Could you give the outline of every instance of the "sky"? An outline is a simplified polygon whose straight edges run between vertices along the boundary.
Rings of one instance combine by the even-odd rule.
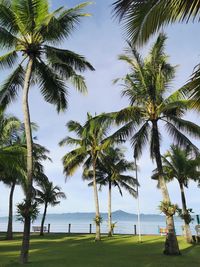
[[[82,95],[69,85],[69,109],[64,113],[58,114],[53,106],[44,101],[37,87],[31,89],[29,97],[31,116],[31,120],[35,122],[39,125],[39,129],[36,134],[39,143],[50,150],[50,156],[54,162],[44,162],[45,172],[51,181],[60,186],[67,196],[67,200],[62,200],[61,204],[53,208],[49,207],[48,212],[53,213],[80,212],[90,212],[95,210],[94,203],[93,191],[81,177],[81,169],[77,170],[73,177],[68,177],[66,181],[63,173],[62,160],[63,155],[73,147],[67,147],[61,148],[57,145],[61,139],[70,134],[68,133],[65,125],[70,120],[76,120],[82,123],[85,122],[87,111],[94,115],[103,112],[116,111],[128,106],[128,100],[120,97],[121,87],[112,83],[113,79],[122,77],[129,71],[127,66],[118,60],[118,55],[122,53],[126,46],[126,41],[122,28],[116,19],[113,19],[111,12],[111,5],[114,0],[98,0],[85,9],[92,16],[83,18],[80,24],[74,32],[72,36],[62,44],[62,48],[69,49],[85,56],[91,64],[95,67],[96,71],[83,73],[87,82],[88,92],[87,96]],[[189,78],[193,69],[200,61],[200,52],[199,47],[200,37],[198,24],[178,24],[166,28],[165,31],[168,37],[166,44],[166,51],[170,58],[169,60],[171,64],[178,65],[176,77],[172,85],[172,91],[177,89],[185,83]],[[159,213],[158,205],[161,200],[161,193],[156,187],[156,182],[150,179],[152,170],[156,167],[151,162],[148,151],[146,149],[138,163],[140,171],[139,176],[140,187],[139,190],[139,196],[141,212],[147,214]],[[125,191],[122,198],[116,188],[113,190],[112,206],[114,211],[120,209],[132,213],[137,213],[137,201]],[[189,187],[186,191],[186,195],[189,208],[193,208],[195,213],[200,214],[199,199],[200,201],[200,190],[195,183],[190,182]],[[8,212],[8,203],[9,189],[0,182],[0,216],[6,216]],[[16,115],[23,121],[21,98],[21,94],[19,94],[18,100],[9,106],[7,113]],[[52,10],[62,6],[71,7],[81,2],[79,0],[50,0]],[[180,204],[180,194],[177,182],[172,182],[168,186],[172,202]],[[99,195],[100,209],[103,213],[107,211],[107,188],[103,188]],[[163,130],[162,150],[163,154],[167,150],[171,142]],[[17,187],[15,192],[14,199],[15,204],[20,202],[24,197],[20,187]],[[155,37],[146,45],[140,49],[142,54],[146,55]],[[199,123],[199,115],[194,113],[187,116],[190,120]],[[132,152],[130,144],[127,141],[127,159],[132,160]],[[5,79],[8,72],[0,72],[0,79],[1,83]],[[195,143],[199,146],[199,141]]]

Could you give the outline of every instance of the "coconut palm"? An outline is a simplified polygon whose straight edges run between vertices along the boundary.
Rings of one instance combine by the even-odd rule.
[[[200,18],[200,0],[116,0],[113,4],[115,16],[119,17],[119,20],[123,22],[126,33],[129,40],[133,43],[138,45],[142,45],[147,42],[150,37],[154,34],[159,32],[164,27],[170,24],[177,22],[183,23],[194,22],[199,22]],[[195,69],[191,79],[187,83],[184,87],[184,91],[194,100],[192,107],[200,111],[200,65],[198,64]]]
[[[8,223],[6,237],[7,240],[13,240],[13,200],[14,192],[16,185],[20,185],[25,193],[27,189],[26,172],[26,163],[25,159],[27,151],[26,148],[26,141],[25,137],[24,124],[19,121],[16,117],[10,116],[6,116],[2,111],[0,114],[0,152],[1,156],[0,173],[0,180],[6,185],[10,187],[9,202],[9,206]],[[51,159],[46,155],[50,152],[46,148],[36,143],[33,143],[33,164],[34,168],[33,173],[33,181],[40,182],[44,180],[43,171],[42,161]],[[32,130],[37,130],[38,126],[34,123],[31,123]]]
[[[25,144],[20,144],[16,145],[12,145],[12,151],[11,149],[12,154],[14,152],[13,150],[17,148],[16,154],[14,159],[18,161],[16,165],[12,165],[9,169],[6,168],[1,171],[1,179],[5,185],[6,185],[10,187],[9,201],[9,208],[8,225],[7,229],[6,238],[8,240],[12,240],[13,238],[13,198],[14,192],[16,185],[20,185],[22,188],[25,195],[27,189],[26,170],[25,158],[26,156],[26,149],[24,145]],[[37,183],[40,183],[46,180],[44,173],[42,162],[43,160],[50,159],[46,154],[50,152],[46,149],[46,148],[34,143],[33,146],[33,160],[34,164],[33,177],[33,181]]]
[[[86,92],[86,87],[84,79],[79,73],[87,69],[94,70],[90,63],[83,57],[69,50],[57,48],[53,45],[60,44],[66,38],[71,35],[76,25],[80,22],[80,18],[88,15],[82,13],[82,9],[88,4],[84,3],[69,9],[60,8],[52,12],[49,11],[49,5],[48,0],[14,0],[6,1],[0,1],[0,47],[9,51],[0,57],[0,64],[1,68],[7,68],[14,70],[8,77],[2,86],[0,92],[0,104],[4,107],[17,97],[19,89],[23,88],[23,109],[27,148],[27,176],[28,184],[26,196],[27,208],[27,214],[24,221],[24,232],[20,259],[21,263],[26,263],[28,259],[30,232],[30,225],[29,206],[31,206],[33,169],[32,142],[32,136],[30,124],[30,116],[28,100],[30,86],[37,83],[45,100],[57,107],[57,111],[61,111],[67,109],[67,85],[66,81],[72,82],[77,89],[82,92]]]
[[[13,238],[12,231],[12,220],[13,200],[13,196],[18,177],[23,176],[25,168],[24,159],[25,153],[25,149],[20,145],[16,141],[16,133],[19,131],[21,123],[16,117],[6,115],[2,108],[0,111],[0,156],[1,160],[0,167],[0,180],[5,184],[11,187],[9,198],[9,208],[8,225],[6,239],[10,240]]]
[[[53,206],[53,207],[59,204],[60,203],[59,199],[65,199],[66,197],[65,193],[60,190],[62,189],[58,186],[54,186],[53,183],[46,179],[46,181],[39,184],[40,189],[37,189],[36,192],[36,199],[40,204],[44,204],[44,211],[41,223],[40,234],[42,237],[44,234],[44,224],[47,212],[48,205]]]
[[[27,190],[26,171],[25,173],[26,167],[26,163],[25,159],[27,151],[26,146],[25,132],[24,128],[24,124],[18,120],[18,123],[11,124],[9,130],[5,124],[4,131],[8,132],[4,136],[4,142],[7,146],[7,148],[11,148],[12,150],[17,149],[17,160],[17,165],[12,165],[7,169],[3,169],[3,177],[2,181],[11,188],[9,198],[9,208],[8,225],[7,230],[6,239],[11,240],[13,237],[12,227],[13,215],[13,197],[16,184],[21,186],[25,195]],[[42,161],[47,160],[52,160],[46,155],[50,152],[46,148],[36,143],[33,143],[33,180],[37,182],[43,180],[43,175],[44,169],[43,171]],[[38,126],[34,123],[31,123],[32,130],[37,130]]]
[[[129,193],[134,197],[137,195],[135,187],[137,186],[137,182],[135,178],[131,176],[126,174],[127,171],[134,171],[134,163],[126,160],[122,149],[118,148],[109,147],[103,154],[100,161],[98,161],[97,167],[96,171],[97,183],[100,184],[100,188],[103,186],[108,186],[108,236],[112,236],[113,231],[112,214],[111,201],[112,203],[112,186],[117,187],[122,197],[122,189],[126,190]],[[83,179],[92,179],[92,170],[86,168],[83,173]],[[94,185],[92,181],[88,186]]]
[[[65,154],[63,158],[64,174],[65,172],[66,177],[73,175],[75,170],[82,165],[87,168],[92,167],[93,181],[94,196],[96,216],[95,218],[96,228],[96,235],[95,240],[98,241],[100,240],[100,225],[101,219],[99,209],[98,193],[97,188],[96,175],[96,171],[97,163],[101,156],[103,151],[107,148],[110,142],[107,140],[106,136],[109,129],[107,122],[99,123],[96,119],[95,121],[89,113],[87,122],[83,125],[76,121],[70,121],[67,123],[67,127],[70,132],[74,132],[77,136],[77,138],[67,137],[63,139],[60,143],[61,146],[68,145],[72,145],[76,146],[76,148]]]
[[[172,181],[173,179],[177,179],[180,188],[182,205],[181,217],[183,218],[185,226],[184,229],[186,237],[186,241],[189,243],[193,242],[190,228],[189,224],[191,221],[191,216],[187,207],[185,194],[184,187],[188,187],[189,180],[199,181],[200,175],[199,167],[200,165],[200,156],[194,157],[189,148],[184,150],[176,146],[172,145],[170,150],[162,157],[164,174],[166,181]],[[154,170],[153,179],[157,178],[157,170]]]
[[[184,147],[190,145],[193,151],[197,152],[198,150],[184,133],[189,134],[190,136],[199,138],[200,134],[200,127],[193,123],[182,118],[189,102],[183,98],[179,91],[167,96],[170,84],[175,74],[175,67],[171,66],[167,61],[167,56],[164,52],[164,48],[166,36],[161,33],[150,51],[149,55],[143,60],[139,53],[130,44],[128,50],[125,55],[121,55],[120,59],[127,63],[130,67],[130,74],[127,74],[122,80],[124,87],[121,95],[129,97],[130,104],[128,107],[116,112],[99,116],[99,121],[110,120],[114,119],[119,124],[123,123],[125,125],[117,131],[111,137],[126,139],[128,136],[131,137],[131,142],[134,152],[136,158],[141,155],[144,147],[149,143],[151,158],[155,160],[159,174],[160,187],[162,192],[163,200],[167,205],[171,205],[169,195],[163,175],[161,155],[161,128],[165,128],[165,135],[168,133],[171,138],[179,145]],[[165,212],[167,225],[169,233],[166,238],[164,254],[180,254],[174,228],[173,214]]]
[[[16,129],[12,141],[13,143],[6,147],[0,148],[0,158],[1,162],[0,167],[0,179],[6,186],[10,187],[9,202],[9,208],[8,223],[6,237],[7,240],[13,240],[13,200],[14,192],[16,185],[20,185],[22,188],[25,195],[27,189],[26,168],[26,163],[25,159],[27,151],[24,141],[17,139],[18,141],[13,142],[16,136],[17,137],[16,133]],[[46,154],[50,152],[46,148],[38,144],[33,143],[33,161],[34,165],[33,176],[33,181],[37,183],[47,180],[43,172],[44,172],[42,162],[44,160],[51,160]]]

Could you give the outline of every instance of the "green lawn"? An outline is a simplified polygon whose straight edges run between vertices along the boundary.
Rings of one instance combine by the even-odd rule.
[[[200,267],[200,245],[191,246],[186,244],[182,238],[179,238],[179,242],[182,254],[182,256],[168,256],[162,255],[162,251],[164,238],[159,236],[143,237],[143,243],[137,243],[137,237],[127,236],[115,236],[112,238],[103,237],[102,241],[95,243],[92,235],[72,235],[68,236],[59,234],[51,234],[41,238],[36,235],[32,236],[31,242],[30,261],[27,267],[110,267],[177,267]],[[18,257],[21,240],[21,235],[16,235],[14,241],[4,241],[2,234],[0,237],[0,267],[15,267],[20,266],[18,263]]]

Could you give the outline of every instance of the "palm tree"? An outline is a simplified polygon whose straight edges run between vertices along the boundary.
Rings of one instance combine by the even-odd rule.
[[[26,142],[25,137],[24,124],[19,121],[16,117],[10,116],[6,116],[3,111],[0,114],[0,155],[1,160],[0,169],[0,180],[6,185],[10,187],[9,202],[9,206],[8,223],[6,237],[7,240],[13,240],[13,200],[14,192],[16,185],[20,185],[25,193],[27,189],[26,172],[25,174],[26,167],[26,163],[25,159],[27,151],[26,148]],[[44,172],[42,164],[42,160],[52,160],[46,155],[50,152],[46,148],[36,143],[33,143],[33,164],[34,168],[33,173],[33,181],[40,182],[45,180],[43,173]],[[37,130],[38,126],[34,123],[31,123],[32,130]]]
[[[77,138],[67,137],[62,140],[59,144],[62,146],[67,145],[72,145],[76,146],[76,148],[67,153],[63,158],[64,174],[65,172],[66,177],[71,176],[77,168],[83,164],[84,168],[92,166],[93,182],[94,196],[96,216],[95,218],[96,228],[96,235],[95,240],[98,241],[101,239],[100,234],[100,225],[101,219],[99,209],[98,193],[97,189],[96,174],[97,163],[102,156],[102,152],[108,147],[109,143],[106,137],[109,127],[106,122],[102,123],[98,123],[98,121],[93,119],[89,113],[87,122],[83,125],[76,121],[70,121],[67,123],[67,127],[70,132],[74,132],[77,136]]]
[[[126,160],[122,149],[118,148],[109,147],[103,154],[101,161],[98,161],[98,163],[96,171],[97,183],[100,184],[100,187],[108,185],[108,236],[111,237],[113,232],[112,213],[111,203],[112,197],[112,186],[117,187],[122,197],[122,189],[127,191],[134,197],[136,197],[136,192],[135,187],[138,183],[134,177],[124,174],[128,171],[134,171],[134,163]],[[83,179],[92,179],[92,170],[86,168],[83,173]],[[92,181],[88,186],[94,185]]]
[[[44,211],[41,224],[40,232],[40,236],[43,236],[44,234],[44,224],[46,216],[48,205],[55,206],[59,204],[61,202],[57,199],[65,199],[66,197],[65,193],[60,190],[62,189],[58,186],[54,186],[52,182],[51,182],[47,179],[45,182],[39,183],[40,189],[37,189],[36,191],[36,195],[37,193],[36,199],[40,204],[44,204]]]
[[[191,221],[191,216],[187,207],[185,194],[184,187],[188,187],[189,180],[199,181],[200,175],[199,167],[200,165],[200,156],[194,157],[191,153],[189,148],[184,150],[176,146],[172,145],[170,150],[162,157],[164,174],[166,181],[171,181],[175,178],[178,181],[181,193],[182,208],[181,215],[184,221],[185,226],[184,228],[187,242],[192,243],[193,241],[189,224]],[[153,179],[157,178],[157,170],[154,170]]]
[[[7,169],[3,167],[3,176],[2,180],[6,185],[10,186],[9,205],[9,209],[8,224],[6,238],[8,240],[14,239],[13,238],[12,224],[13,220],[13,197],[16,184],[17,185],[21,185],[25,195],[26,194],[27,186],[26,176],[25,169],[26,171],[25,157],[27,152],[26,147],[26,141],[25,137],[24,124],[17,120],[15,124],[14,120],[11,124],[9,119],[9,125],[6,124],[4,125],[2,133],[4,133],[2,141],[4,140],[4,144],[8,148],[10,148],[13,154],[15,149],[17,153],[16,155],[17,159],[15,158],[17,165],[12,165]],[[46,155],[50,152],[46,148],[36,143],[33,143],[33,181],[40,182],[44,180],[43,176],[44,170],[42,165],[42,161],[47,160],[52,160]],[[37,130],[38,126],[34,123],[31,123],[32,130]],[[4,123],[7,121],[5,119]]]
[[[8,223],[6,237],[7,240],[12,240],[13,238],[13,198],[14,192],[16,185],[20,185],[22,188],[25,195],[27,188],[26,172],[25,174],[26,165],[25,163],[26,149],[23,143],[21,144],[16,145],[12,145],[12,149],[10,154],[8,155],[12,157],[12,153],[14,153],[14,149],[17,149],[15,154],[13,154],[17,163],[16,165],[12,165],[9,169],[7,168],[3,168],[1,172],[1,176],[0,180],[2,180],[4,184],[5,184],[10,187],[9,202],[9,210]],[[46,180],[44,173],[42,162],[44,160],[50,160],[50,159],[46,154],[50,152],[44,147],[38,144],[33,143],[33,160],[34,164],[33,177],[33,181],[37,183],[37,184],[42,182]]]
[[[49,7],[48,0],[10,0],[10,1],[0,1],[0,47],[9,51],[0,57],[0,66],[3,68],[12,68],[16,67],[1,87],[0,94],[0,105],[5,106],[15,99],[16,99],[19,89],[23,88],[23,109],[27,148],[27,177],[28,183],[26,196],[27,212],[24,222],[24,232],[20,259],[21,263],[26,263],[28,259],[30,232],[30,224],[29,207],[31,207],[32,191],[33,166],[32,145],[32,134],[30,124],[30,116],[28,100],[29,90],[32,84],[38,84],[41,92],[45,100],[50,103],[56,105],[58,112],[67,109],[67,86],[65,81],[71,81],[77,89],[82,92],[86,92],[86,87],[84,79],[78,72],[82,72],[87,69],[94,70],[90,63],[83,57],[71,51],[54,47],[53,45],[59,44],[70,35],[82,17],[88,15],[82,13],[82,9],[88,4],[84,3],[69,9],[59,8],[53,12],[49,12]]]
[[[175,73],[175,67],[171,66],[167,61],[167,56],[164,52],[164,46],[166,38],[164,34],[160,34],[147,57],[143,60],[141,56],[131,44],[126,54],[120,56],[120,59],[126,62],[130,67],[131,73],[126,75],[122,80],[125,85],[121,95],[129,97],[130,104],[128,107],[116,112],[100,116],[98,121],[110,120],[114,119],[119,124],[125,125],[110,137],[126,139],[129,135],[131,138],[131,142],[134,152],[134,157],[138,158],[142,153],[143,148],[149,143],[150,145],[150,152],[151,158],[155,160],[159,174],[159,180],[164,202],[170,206],[170,198],[163,175],[163,170],[161,156],[161,134],[160,127],[165,127],[166,131],[177,144],[184,147],[190,145],[193,150],[197,152],[198,150],[183,132],[195,137],[200,137],[200,127],[193,123],[182,118],[189,102],[183,98],[179,91],[167,96],[170,83],[174,77]],[[174,228],[173,214],[166,213],[166,220],[169,233],[166,238],[164,254],[180,254]]]
[[[13,206],[13,197],[14,191],[18,178],[24,175],[25,164],[24,163],[25,149],[20,145],[16,141],[17,134],[19,131],[21,123],[16,117],[6,115],[4,110],[2,108],[0,111],[0,151],[1,157],[0,155],[1,160],[0,169],[0,180],[5,184],[11,187],[9,198],[9,209],[8,224],[6,238],[7,240],[11,240],[13,237],[12,228]]]
[[[123,22],[125,30],[127,34],[128,39],[133,43],[138,45],[142,45],[147,42],[150,37],[154,34],[159,32],[164,26],[178,22],[182,23],[195,22],[199,22],[200,18],[200,0],[118,0],[113,3],[113,9],[115,16],[119,18],[119,20]],[[184,90],[189,97],[193,99],[192,109],[193,108],[200,110],[200,65],[198,64],[195,69],[191,79],[187,83],[184,87]]]

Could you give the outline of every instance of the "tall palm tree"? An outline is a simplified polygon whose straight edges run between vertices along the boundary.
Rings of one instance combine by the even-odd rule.
[[[176,22],[184,23],[193,22],[199,22],[200,18],[200,0],[118,0],[113,3],[113,10],[115,15],[124,25],[125,30],[128,38],[131,42],[138,45],[142,45],[147,42],[150,37],[154,34],[157,33],[162,29],[169,24],[172,24]],[[200,111],[200,65],[198,64],[195,69],[191,78],[184,87],[184,89],[190,98],[194,99],[192,107]]]
[[[109,143],[106,137],[109,127],[107,123],[108,122],[100,123],[96,120],[95,121],[89,113],[87,122],[83,125],[76,121],[70,121],[67,123],[67,127],[70,132],[74,132],[77,136],[77,138],[67,137],[63,139],[60,143],[61,146],[68,145],[72,145],[76,146],[76,148],[65,154],[63,158],[64,174],[65,172],[66,177],[73,175],[74,171],[83,164],[84,168],[87,167],[87,168],[92,167],[93,181],[94,196],[96,216],[95,218],[96,228],[96,235],[95,240],[98,241],[101,239],[100,234],[100,225],[101,219],[99,209],[98,193],[97,189],[96,174],[97,163],[101,157],[104,150],[108,147]]]
[[[44,224],[47,212],[48,205],[55,206],[59,204],[60,203],[59,199],[65,199],[66,197],[65,193],[60,190],[62,189],[58,186],[54,186],[52,182],[51,183],[48,179],[44,182],[40,183],[39,184],[40,189],[37,189],[36,192],[36,199],[40,204],[44,204],[44,211],[41,223],[40,233],[40,237],[44,235]]]
[[[116,112],[100,116],[98,121],[110,120],[114,119],[119,124],[123,123],[125,125],[117,131],[112,137],[126,139],[129,135],[131,138],[131,142],[134,152],[134,157],[139,157],[144,147],[149,143],[151,158],[155,160],[159,174],[159,180],[164,202],[170,204],[170,198],[163,175],[163,170],[161,156],[161,127],[166,129],[166,131],[177,144],[184,147],[190,145],[193,150],[197,152],[198,150],[187,137],[184,132],[194,137],[200,137],[200,127],[193,123],[182,118],[189,102],[182,98],[181,92],[175,92],[168,96],[169,86],[175,74],[175,67],[171,66],[167,61],[167,56],[164,52],[164,47],[166,38],[162,33],[156,41],[147,57],[143,60],[135,48],[130,45],[126,54],[119,58],[129,64],[131,72],[122,79],[124,87],[121,95],[129,97],[130,104],[128,107]],[[164,253],[169,254],[180,254],[174,228],[173,214],[166,213],[166,220],[169,233],[166,238]]]
[[[136,191],[135,186],[137,186],[137,182],[135,178],[131,176],[126,174],[128,170],[129,171],[134,171],[134,163],[126,160],[122,149],[118,148],[109,147],[103,154],[100,161],[98,161],[96,172],[97,182],[100,186],[100,187],[104,186],[108,186],[108,236],[112,236],[113,231],[112,222],[112,210],[111,206],[112,200],[112,186],[117,187],[122,197],[122,189],[127,191],[134,197],[136,197]],[[83,173],[83,179],[92,179],[92,170],[86,168]],[[94,185],[92,181],[88,186]]]
[[[5,106],[17,97],[19,89],[23,88],[23,109],[27,148],[27,177],[28,183],[26,196],[27,212],[24,222],[24,232],[20,259],[21,263],[26,263],[28,259],[30,232],[30,224],[29,207],[31,207],[33,167],[32,144],[32,136],[30,124],[30,116],[28,100],[30,86],[37,83],[45,100],[50,103],[56,105],[58,111],[67,109],[67,86],[65,81],[71,81],[77,89],[82,92],[86,92],[86,87],[84,79],[79,73],[87,69],[94,70],[90,63],[83,57],[71,51],[54,47],[53,45],[59,44],[72,33],[76,25],[80,22],[80,18],[88,15],[82,13],[82,9],[88,4],[84,3],[69,9],[60,8],[52,12],[49,11],[49,5],[48,0],[10,0],[10,1],[0,1],[0,47],[9,51],[0,57],[0,64],[1,68],[12,68],[16,67],[4,83],[0,91],[0,105]]]
[[[185,194],[184,187],[188,187],[189,180],[199,181],[200,175],[199,167],[200,165],[200,156],[194,157],[189,148],[184,150],[176,146],[172,145],[170,150],[162,157],[164,174],[166,181],[172,181],[173,179],[177,179],[180,189],[181,194],[182,208],[181,217],[183,218],[185,226],[185,230],[186,240],[188,243],[192,243],[193,241],[189,224],[191,221],[191,217],[189,211],[187,207]],[[157,178],[157,170],[154,170],[153,179]]]

